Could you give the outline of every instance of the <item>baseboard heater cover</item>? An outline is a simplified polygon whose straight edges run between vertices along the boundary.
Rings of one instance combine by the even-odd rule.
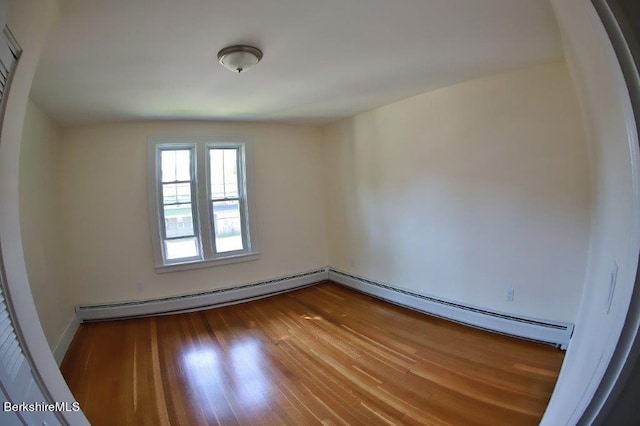
[[[541,342],[554,344],[562,349],[566,349],[573,332],[574,324],[520,317],[486,310],[439,299],[396,288],[391,286],[329,268],[328,273],[329,280],[389,302],[411,308],[432,315],[468,325],[504,334]]]
[[[114,319],[119,319],[190,311],[233,304],[265,297],[312,285],[328,279],[328,270],[324,268],[308,272],[244,285],[236,287],[209,291],[192,294],[147,300],[107,304],[85,305],[78,305],[75,309],[80,322]]]

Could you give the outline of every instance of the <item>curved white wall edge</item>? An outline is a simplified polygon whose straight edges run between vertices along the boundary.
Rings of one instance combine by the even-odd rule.
[[[18,168],[21,142],[27,101],[36,67],[49,29],[58,17],[58,6],[55,0],[14,0],[9,2],[8,24],[23,50],[7,99],[5,116],[0,141],[0,233],[1,247],[9,293],[16,316],[16,330],[21,336],[26,346],[23,348],[31,360],[35,375],[39,378],[41,392],[52,401],[71,402],[75,400],[62,376],[44,335],[33,300],[25,266],[20,227],[18,188]],[[82,412],[58,412],[58,420],[64,424],[79,425],[89,425],[88,421]]]
[[[639,268],[636,272],[636,280],[622,331],[616,347],[598,388],[580,420],[580,424],[621,424],[629,421],[630,416],[637,420],[639,415],[632,413],[637,409],[627,402],[620,406],[616,402],[621,396],[627,401],[636,397],[627,395],[625,393],[636,395],[636,390],[626,387],[640,356],[640,276]],[[626,80],[626,87],[620,87],[621,92],[627,89],[630,93],[633,112],[625,108],[625,122],[629,139],[634,190],[634,205],[638,210],[640,188],[639,155],[640,103],[640,70],[634,58],[618,19],[609,4],[609,0],[591,0],[604,24],[614,47]],[[639,256],[632,246],[630,256]],[[629,115],[635,113],[635,117]]]
[[[541,423],[545,425],[559,425],[590,424],[591,420],[583,417],[588,409],[597,415],[603,401],[594,399],[594,395],[608,394],[619,372],[614,372],[614,354],[619,346],[625,344],[621,337],[635,285],[640,247],[640,188],[638,173],[640,158],[635,120],[627,86],[615,52],[595,8],[589,0],[551,0],[561,30],[568,64],[575,80],[587,130],[594,176],[593,187],[595,204],[592,224],[588,266],[580,308],[576,322],[576,332],[567,352],[557,384]],[[614,306],[609,312],[603,299],[608,287],[609,267],[614,262],[619,263],[620,269],[614,296]]]

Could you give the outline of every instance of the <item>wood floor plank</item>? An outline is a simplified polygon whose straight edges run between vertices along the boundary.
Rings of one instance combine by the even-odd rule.
[[[552,347],[470,328],[377,300],[328,281],[315,286],[252,302],[185,314],[85,324],[79,328],[60,369],[86,415],[93,425],[230,425],[238,424],[407,425],[537,425],[550,398],[565,353]]]

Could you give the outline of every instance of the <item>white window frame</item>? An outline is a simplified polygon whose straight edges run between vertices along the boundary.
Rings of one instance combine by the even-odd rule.
[[[155,271],[159,273],[195,269],[254,260],[259,257],[255,227],[256,223],[253,213],[251,167],[251,144],[244,140],[226,137],[151,137],[148,141],[148,198]],[[161,151],[169,149],[192,149],[192,208],[194,232],[199,244],[197,257],[173,260],[167,260],[165,254],[164,238],[163,201],[160,195],[162,183],[160,157]],[[216,253],[215,244],[212,202],[211,198],[209,152],[210,148],[232,148],[237,149],[239,192],[238,196],[241,212],[243,250]]]

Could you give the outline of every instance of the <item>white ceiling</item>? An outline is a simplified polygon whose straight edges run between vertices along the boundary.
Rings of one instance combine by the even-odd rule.
[[[558,29],[548,0],[154,0],[62,0],[60,20],[51,33],[37,69],[32,89],[32,99],[60,124],[68,125],[139,119],[198,119],[272,121],[318,124],[333,121],[439,87],[511,69],[560,60],[563,54]],[[237,76],[217,63],[217,50],[231,44],[254,44],[264,51],[264,60],[254,68]]]

